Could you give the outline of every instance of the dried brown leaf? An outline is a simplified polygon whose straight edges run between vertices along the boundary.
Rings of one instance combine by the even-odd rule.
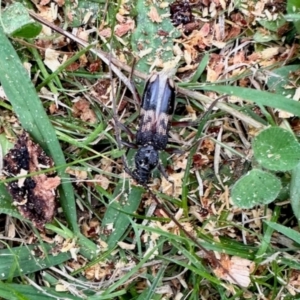
[[[118,26],[117,24],[114,31],[116,35],[120,37],[126,34],[130,31],[134,30],[135,26],[135,23],[133,19],[129,17],[126,17],[120,14],[117,14],[116,18],[119,23]]]
[[[94,111],[90,108],[90,104],[87,100],[83,99],[81,99],[74,103],[73,107],[73,113],[75,117],[80,117],[80,119],[86,122],[95,123],[97,122],[97,119]]]
[[[111,37],[111,32],[112,34],[111,28],[106,28],[102,30],[99,32],[99,35],[106,38]]]
[[[51,0],[41,0],[39,4],[42,6],[44,6],[50,3]]]
[[[65,0],[54,0],[57,4],[60,8],[61,7],[65,4]]]
[[[235,256],[231,257],[231,258],[227,255],[223,255],[220,261],[221,265],[214,269],[215,275],[220,278],[239,285],[242,287],[247,287],[251,284],[250,277],[250,273],[254,271],[255,263],[247,259],[242,258]]]
[[[161,23],[162,21],[161,17],[160,16],[157,11],[157,9],[153,6],[151,6],[150,11],[148,14],[149,17],[152,22]]]
[[[99,174],[95,175],[96,186],[97,185],[101,186],[104,190],[107,190],[110,184],[110,180],[108,178],[101,174]]]

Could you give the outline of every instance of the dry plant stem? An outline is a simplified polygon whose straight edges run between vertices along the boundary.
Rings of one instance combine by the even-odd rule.
[[[220,128],[217,138],[217,141],[221,142],[219,143],[217,143],[215,147],[214,162],[214,169],[215,175],[217,178],[219,183],[222,187],[225,191],[225,189],[224,185],[220,177],[219,170],[220,161],[221,147],[220,143],[221,143],[222,136],[223,132],[223,128],[221,125]]]
[[[91,48],[91,52],[98,56],[102,61],[111,66],[112,71],[118,76],[129,89],[132,93],[135,101],[139,104],[139,100],[136,96],[135,89],[130,81],[118,68],[126,71],[131,74],[132,68],[113,57],[109,54],[101,50],[97,49]],[[59,33],[87,48],[90,44],[83,40],[64,30],[50,22],[42,18],[37,14],[30,10],[29,13],[34,19],[47,26]],[[264,126],[260,123],[254,120],[250,117],[230,107],[224,103],[219,102],[216,105],[218,108],[236,117],[251,126],[255,128],[263,128]],[[195,99],[207,103],[211,103],[213,100],[206,96],[198,92],[193,91],[186,89],[181,88],[177,88],[177,92],[181,94]],[[147,79],[148,75],[133,69],[133,74],[138,77],[143,79]]]
[[[237,118],[234,118],[234,123],[237,130],[237,132],[246,150],[249,150],[251,148],[251,144],[247,139],[244,134],[240,124]]]

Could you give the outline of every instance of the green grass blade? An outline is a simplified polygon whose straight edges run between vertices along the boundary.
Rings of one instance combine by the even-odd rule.
[[[280,224],[274,223],[276,222],[265,221],[266,224],[273,229],[279,232],[285,236],[291,239],[297,243],[300,244],[300,233],[295,230],[291,228],[289,228]]]
[[[296,101],[292,100],[280,95],[271,93],[265,91],[261,91],[247,88],[236,87],[232,86],[226,86],[209,85],[205,86],[197,87],[202,90],[211,90],[220,93],[236,96],[248,101],[254,102],[260,105],[263,105],[283,110],[291,113],[297,116],[300,116],[300,103]],[[193,89],[196,87],[192,87]]]
[[[141,199],[142,194],[144,190],[137,186],[133,186],[129,190],[129,184],[127,180],[124,187],[121,181],[116,188],[113,197],[113,201],[108,207],[105,213],[102,223],[102,227],[105,228],[112,225],[112,231],[108,237],[103,236],[103,240],[108,244],[108,249],[114,248],[121,239],[130,223],[130,215],[136,211],[139,206]]]
[[[32,252],[35,247],[40,245],[30,245],[26,246],[17,247],[10,249],[4,249],[0,250],[0,272],[2,280],[9,278],[33,273],[62,263],[66,261],[71,258],[70,252],[61,253],[55,256],[47,253],[46,257],[36,257]],[[52,246],[46,244],[42,246],[49,253],[52,247]]]
[[[209,53],[205,53],[205,54],[202,59],[201,62],[198,67],[196,71],[191,80],[191,82],[196,82],[201,76],[207,67],[207,65],[209,61]]]
[[[149,300],[156,299],[156,298],[154,297],[158,295],[155,295],[156,289],[162,284],[162,280],[164,276],[167,266],[168,265],[162,265],[158,271],[153,279],[153,282],[151,282],[151,285],[142,292],[137,299],[138,300]],[[161,297],[157,298],[157,299],[161,299],[159,298]]]
[[[19,284],[9,284],[0,282],[0,297],[3,297],[3,299],[16,300],[44,300],[57,299],[76,300],[83,299],[72,295],[73,294],[61,292],[54,291],[56,289],[43,287],[44,294],[39,290],[34,287],[29,285]]]
[[[37,90],[39,91],[40,89],[51,82],[51,80],[55,79],[56,75],[57,76],[63,71],[71,64],[77,60],[84,54],[89,51],[92,46],[91,45],[77,53],[65,62],[54,71],[51,75],[47,76],[43,82],[37,86]]]
[[[300,222],[300,184],[299,186],[300,178],[300,164],[299,164],[292,170],[291,174],[290,193],[290,199],[292,208],[295,215],[298,221],[299,224]]]
[[[7,284],[3,283],[0,280],[0,295],[1,299],[19,300],[31,300],[20,292],[19,289],[14,288]]]
[[[187,204],[189,189],[190,169],[191,169],[193,160],[193,157],[196,152],[198,147],[198,143],[196,143],[192,148],[189,153],[188,159],[186,165],[184,176],[182,182],[182,206],[185,212],[187,213],[188,209],[188,202]],[[202,134],[203,130],[206,125],[206,124],[210,117],[210,113],[206,112],[201,119],[198,126],[196,135],[195,136],[194,141],[198,141]]]
[[[116,290],[117,290],[127,282],[131,276],[137,272],[150,258],[157,249],[161,246],[163,242],[158,242],[156,247],[154,247],[139,261],[140,262],[128,272],[121,277],[120,280],[114,283],[108,288],[107,288],[101,296],[105,296],[109,295]],[[97,300],[99,299],[99,295],[98,298],[94,297],[91,297],[88,299],[93,300]]]
[[[16,37],[33,38],[37,36],[41,32],[42,28],[41,24],[34,21],[28,14],[26,7],[22,3],[16,2],[6,7],[6,8],[3,12],[1,21],[3,28],[8,35]]]
[[[259,262],[263,260],[263,256],[267,251],[271,244],[271,240],[273,232],[274,232],[274,228],[271,227],[273,226],[267,226],[265,229],[264,235],[259,248],[256,254],[257,260]],[[277,206],[274,211],[271,219],[271,223],[276,223],[280,215],[280,212],[281,208]],[[267,225],[269,225],[268,222]]]
[[[11,197],[6,188],[4,184],[1,183],[0,186],[0,213],[2,213],[7,214],[11,216],[22,220],[24,219],[17,210],[15,206],[13,206]]]

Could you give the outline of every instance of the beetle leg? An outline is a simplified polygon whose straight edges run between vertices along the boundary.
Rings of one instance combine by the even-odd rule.
[[[196,126],[198,126],[201,121],[209,114],[210,114],[215,105],[219,102],[218,101],[222,99],[227,97],[229,95],[222,95],[213,101],[203,115],[198,118],[198,120],[194,121],[186,121],[180,122],[176,121],[170,122],[171,124],[171,126],[178,127]]]
[[[178,148],[174,148],[171,147],[164,149],[164,151],[171,155],[171,154],[175,154],[180,155],[184,154],[186,151],[181,150]]]
[[[133,149],[137,149],[139,147],[134,143],[129,142],[122,140],[120,140],[121,144],[125,146]]]

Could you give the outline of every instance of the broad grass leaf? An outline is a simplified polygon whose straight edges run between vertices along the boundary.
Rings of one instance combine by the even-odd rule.
[[[258,20],[258,23],[262,25],[265,28],[271,31],[276,32],[277,32],[278,29],[283,26],[286,22],[285,18],[283,16],[279,16],[275,21],[270,21],[266,19],[265,19]]]
[[[300,1],[298,0],[288,0],[287,3],[287,12],[290,14],[299,14],[300,12]],[[293,22],[295,27],[298,34],[300,33],[300,20],[295,21]]]
[[[7,7],[7,8],[2,14],[2,24],[4,32],[9,35],[15,37],[30,38],[34,38],[40,33],[42,29],[42,25],[34,21],[29,15],[25,6],[19,2],[15,2]]]
[[[242,99],[256,103],[259,105],[263,105],[287,111],[297,116],[300,116],[300,103],[296,101],[287,98],[281,95],[275,94],[269,92],[256,90],[254,89],[238,87],[233,86],[215,85],[206,85],[199,87],[192,87],[195,89],[210,90],[225,94],[232,95],[236,96]]]
[[[179,32],[172,24],[170,18],[159,17],[170,13],[169,7],[161,8],[158,3],[150,2],[147,6],[144,0],[137,0],[136,9],[139,12],[137,16],[137,26],[132,35],[131,44],[133,51],[140,57],[136,65],[136,69],[145,73],[149,73],[150,68],[154,61],[160,58],[163,63],[174,58],[173,49],[174,38],[181,36]],[[162,37],[157,34],[159,31],[168,32],[167,36]],[[157,14],[161,21],[155,21],[154,16]],[[170,3],[174,1],[169,0],[165,1]]]
[[[254,41],[258,43],[266,43],[272,41],[276,41],[280,39],[280,38],[276,33],[272,33],[265,31],[261,31],[263,30],[256,32],[253,37]]]
[[[43,287],[43,293],[37,288],[27,284],[5,283],[0,282],[0,295],[1,299],[18,300],[46,300],[55,299],[76,300],[80,299],[76,296],[74,296],[68,292],[58,292],[53,288]]]
[[[50,254],[50,250],[56,245],[50,245],[44,244],[42,247],[49,253],[45,253],[45,256],[35,256],[34,249],[38,249],[40,246],[40,244],[36,245],[32,245],[16,247],[11,249],[4,249],[0,250],[0,272],[2,280],[18,276],[34,273],[41,270],[63,263],[71,258],[71,254],[68,252],[56,254],[54,255]]]
[[[87,21],[85,19],[87,14],[91,14],[93,18],[97,16],[99,13],[100,8],[99,3],[101,1],[93,1],[86,0],[82,1],[78,1],[77,0],[76,5],[67,4],[65,5],[66,9],[66,15],[67,13],[73,16],[70,19],[70,26],[73,27],[79,27]]]
[[[1,153],[3,157],[13,146],[14,146],[13,143],[12,143],[7,139],[6,134],[2,133],[1,135],[0,133],[0,141],[1,149],[2,153]],[[1,157],[2,160],[4,158],[2,157]]]
[[[292,75],[294,72],[298,72],[300,68],[300,65],[288,65],[290,66],[286,66],[273,70],[272,71],[272,75],[268,78],[268,82],[267,83],[270,90],[275,92],[276,94],[281,95],[287,97],[293,97],[295,93],[296,89],[296,87],[292,88],[293,84],[293,80],[294,82],[298,79],[298,75],[295,73],[294,77]]]
[[[285,236],[291,239],[297,243],[300,244],[300,233],[295,230],[282,225],[277,223],[268,221],[264,221],[267,225]]]
[[[297,141],[294,135],[290,132],[286,130],[279,127],[271,127],[262,131],[254,138],[253,143],[253,147],[254,155],[257,161],[264,167],[270,170],[279,171],[285,171],[290,170],[296,167],[300,160],[300,145]]]
[[[0,185],[0,213],[6,214],[24,221],[24,217],[22,216],[21,215],[13,204],[13,200],[7,190],[6,186],[2,183]]]
[[[300,175],[300,163],[292,170],[291,174],[290,191],[290,199],[293,212],[297,219],[300,224],[300,221]]]
[[[281,187],[281,183],[279,179],[275,176],[267,172],[257,169],[253,169],[241,178],[236,182],[232,189],[231,195],[233,203],[237,206],[241,208],[250,209],[257,205],[267,204],[275,200],[280,191]]]

